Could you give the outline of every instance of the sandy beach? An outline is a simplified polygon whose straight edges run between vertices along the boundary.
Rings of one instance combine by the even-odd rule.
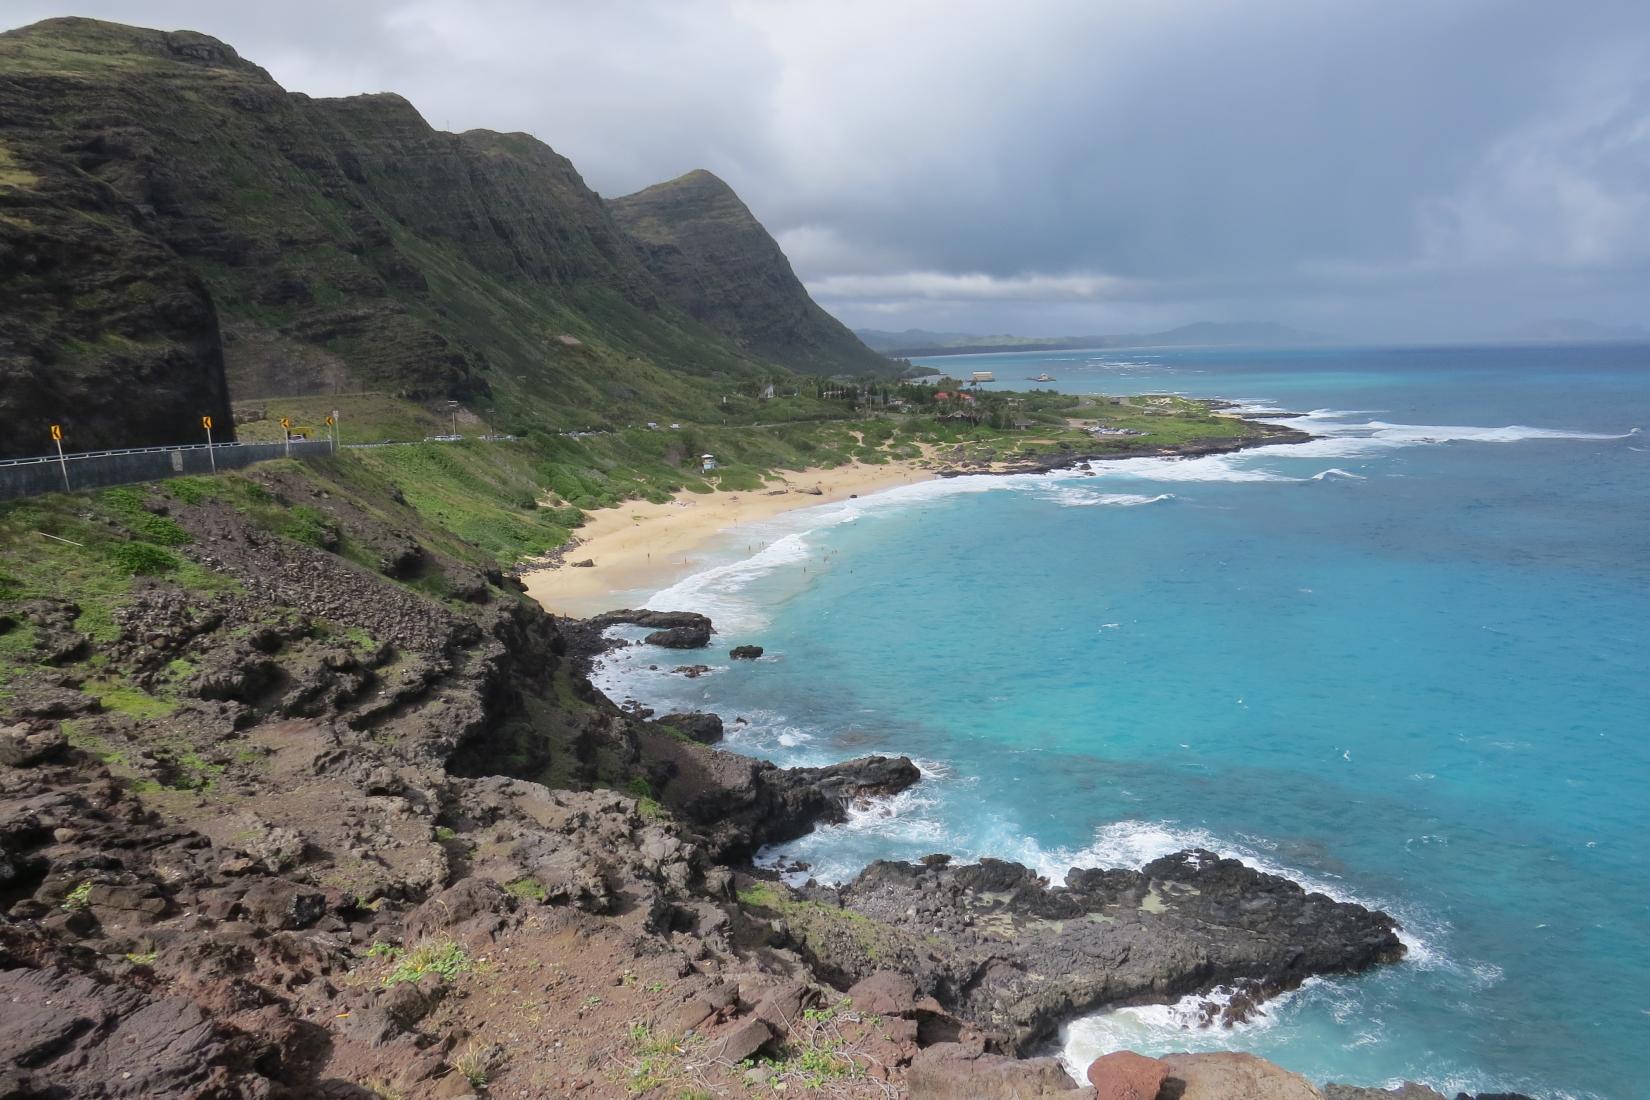
[[[527,593],[551,612],[582,617],[615,608],[614,593],[661,589],[703,567],[702,549],[711,539],[791,510],[838,501],[932,478],[932,470],[911,460],[877,465],[859,464],[776,475],[762,490],[700,494],[683,491],[666,504],[632,500],[591,514],[577,533],[578,545],[564,554],[567,564],[523,573]],[[594,561],[593,567],[576,567],[571,562]]]

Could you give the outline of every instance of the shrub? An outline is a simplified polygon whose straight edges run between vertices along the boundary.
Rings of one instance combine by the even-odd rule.
[[[153,575],[173,571],[179,567],[180,561],[176,556],[161,547],[141,540],[114,544],[110,549],[109,556],[116,569],[129,575]]]
[[[470,960],[463,948],[451,939],[424,943],[408,951],[393,970],[385,977],[383,984],[387,986],[407,982],[415,982],[428,973],[435,973],[450,981],[470,969]]]
[[[289,510],[279,529],[281,534],[296,541],[317,548],[324,548],[335,541],[336,535],[324,513],[310,506],[295,506]]]

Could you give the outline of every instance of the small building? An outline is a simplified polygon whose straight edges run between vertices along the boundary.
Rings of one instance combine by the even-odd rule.
[[[944,391],[939,391],[934,394],[935,401],[947,401],[951,399],[951,393]]]
[[[709,472],[714,470],[718,467],[716,460],[712,454],[706,453],[701,456],[702,472]]]
[[[976,371],[971,374],[970,381],[974,383],[995,382],[994,373],[987,371]]]

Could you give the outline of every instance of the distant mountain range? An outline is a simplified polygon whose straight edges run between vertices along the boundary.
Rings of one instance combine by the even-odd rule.
[[[855,329],[856,335],[868,346],[885,354],[900,357],[1004,351],[1216,345],[1239,346],[1280,346],[1324,343],[1330,337],[1271,322],[1198,322],[1159,332],[1058,337],[1027,337],[940,332],[913,328],[897,332],[872,329]]]
[[[1586,320],[1571,318],[1558,318],[1539,321],[1520,326],[1507,333],[1506,339],[1522,342],[1583,343],[1618,342],[1638,342],[1650,340],[1650,330],[1642,325],[1609,326]]]

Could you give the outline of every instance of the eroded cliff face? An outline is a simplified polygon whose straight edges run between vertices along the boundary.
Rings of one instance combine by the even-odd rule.
[[[211,415],[219,426],[218,441],[233,440],[216,311],[201,280],[149,231],[142,214],[97,180],[32,171],[32,162],[6,158],[7,147],[0,143],[0,185],[0,393],[0,458],[51,452],[50,424],[61,424],[66,447],[79,451],[200,439],[200,416]]]
[[[892,373],[892,362],[865,346],[849,329],[815,304],[797,277],[777,243],[727,184],[707,171],[699,170],[608,203],[622,227],[639,242],[647,263],[675,304],[752,352],[801,372],[817,374]]]

